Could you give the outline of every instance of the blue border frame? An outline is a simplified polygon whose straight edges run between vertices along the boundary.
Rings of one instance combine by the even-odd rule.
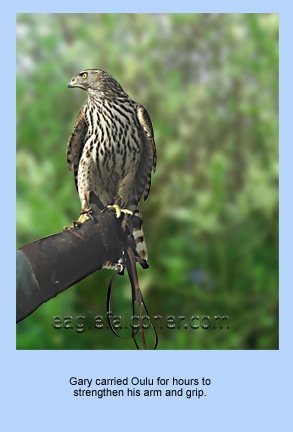
[[[5,246],[5,267],[4,278],[2,289],[5,296],[2,306],[3,317],[2,392],[6,422],[12,430],[26,427],[33,431],[41,428],[44,432],[57,428],[106,428],[124,430],[132,427],[140,430],[190,428],[199,428],[223,430],[276,430],[289,419],[291,401],[292,365],[290,324],[292,291],[290,285],[292,222],[291,196],[292,172],[292,130],[292,43],[292,7],[286,6],[286,1],[247,1],[243,3],[211,0],[204,3],[181,1],[180,5],[153,1],[143,4],[132,1],[124,2],[117,6],[114,2],[107,2],[107,6],[89,0],[82,9],[69,3],[61,5],[59,1],[51,1],[49,6],[31,1],[13,6],[6,5],[1,28],[2,118],[2,149],[4,156],[2,176],[9,178],[10,188],[2,190],[3,252]],[[14,327],[14,282],[15,266],[14,261],[15,251],[12,247],[11,235],[15,230],[14,218],[15,164],[15,14],[21,12],[247,12],[274,12],[280,15],[280,202],[283,206],[280,216],[280,351],[172,351],[140,352],[132,351],[44,352],[16,351]],[[188,399],[184,397],[148,397],[77,398],[73,396],[73,387],[68,383],[71,376],[82,378],[138,377],[143,378],[171,377],[184,378],[210,378],[212,382],[207,391],[207,397]]]

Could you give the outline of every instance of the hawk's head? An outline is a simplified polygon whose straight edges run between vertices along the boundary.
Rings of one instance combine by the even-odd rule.
[[[123,90],[117,81],[110,75],[106,72],[98,69],[87,69],[82,71],[74,77],[71,80],[68,84],[68,88],[73,88],[77,87],[82,89],[91,94],[97,94],[97,92],[107,94],[111,93],[115,94],[123,92]]]

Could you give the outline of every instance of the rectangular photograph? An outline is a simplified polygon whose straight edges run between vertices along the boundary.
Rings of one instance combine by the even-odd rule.
[[[16,153],[17,203],[16,350],[279,350],[279,177],[278,154],[279,120],[279,23],[277,14],[37,14],[21,13],[16,15],[16,46],[17,146]]]

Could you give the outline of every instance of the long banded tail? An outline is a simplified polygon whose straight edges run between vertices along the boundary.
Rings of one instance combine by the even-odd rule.
[[[136,243],[136,250],[138,254],[142,259],[147,260],[147,249],[145,241],[143,229],[141,224],[139,227],[135,227],[133,230],[133,236]]]

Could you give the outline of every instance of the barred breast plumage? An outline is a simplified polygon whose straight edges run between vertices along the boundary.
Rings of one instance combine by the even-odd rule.
[[[151,181],[151,172],[156,170],[156,151],[153,130],[150,118],[146,109],[141,105],[133,101],[123,90],[116,80],[106,72],[96,69],[89,69],[81,72],[72,79],[68,86],[81,88],[88,93],[88,101],[81,107],[75,126],[68,143],[67,158],[69,169],[74,169],[76,185],[83,210],[89,207],[87,200],[87,192],[92,191],[96,194],[105,207],[113,203],[116,197],[120,196],[121,206],[133,211],[138,210],[138,204],[142,196],[146,199],[149,192]],[[142,258],[146,259],[147,255],[142,226],[135,228],[133,234],[137,244],[137,251]]]

